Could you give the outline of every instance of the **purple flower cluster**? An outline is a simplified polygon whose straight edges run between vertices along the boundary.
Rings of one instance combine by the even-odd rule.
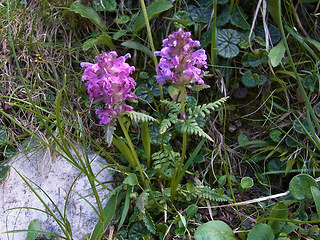
[[[124,56],[117,57],[117,53],[114,51],[107,53],[103,53],[95,57],[96,63],[81,62],[81,66],[86,68],[82,77],[82,80],[87,88],[90,99],[90,101],[96,100],[104,102],[105,109],[101,110],[95,110],[100,120],[100,124],[108,124],[111,120],[111,119],[124,112],[133,110],[131,106],[125,104],[125,100],[133,100],[137,98],[131,90],[135,89],[136,83],[134,79],[129,76],[135,69],[135,68],[124,61],[131,56],[129,53]]]
[[[196,83],[202,85],[205,83],[201,78],[205,73],[199,67],[203,67],[207,68],[207,64],[206,61],[207,57],[204,49],[194,50],[194,47],[200,47],[200,41],[195,41],[190,38],[191,34],[190,32],[184,32],[181,28],[176,32],[170,34],[167,39],[164,39],[162,45],[163,47],[161,51],[156,51],[154,56],[162,56],[156,70],[157,75],[156,77],[158,82],[164,84],[168,81],[180,85],[184,83]]]

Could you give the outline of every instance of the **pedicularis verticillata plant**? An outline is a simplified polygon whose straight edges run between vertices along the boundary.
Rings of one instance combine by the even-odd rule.
[[[113,130],[114,122],[117,119],[126,138],[131,154],[130,165],[134,167],[138,167],[143,182],[145,183],[144,176],[141,165],[127,130],[124,124],[122,117],[125,112],[134,110],[133,108],[125,103],[126,100],[132,100],[136,99],[135,93],[131,92],[135,89],[136,83],[134,79],[129,75],[136,69],[125,62],[130,56],[130,54],[118,57],[117,52],[113,51],[108,53],[102,53],[96,57],[97,63],[94,64],[86,62],[81,63],[81,66],[86,68],[83,75],[82,80],[87,88],[90,99],[91,102],[96,101],[97,103],[102,102],[104,109],[95,110],[100,120],[100,124],[108,124]]]
[[[202,68],[207,68],[206,61],[207,57],[204,49],[194,49],[200,47],[200,42],[191,39],[191,33],[180,30],[169,35],[167,39],[163,40],[163,47],[161,51],[156,51],[154,55],[162,57],[156,69],[156,78],[159,84],[172,84],[179,92],[180,98],[180,103],[176,101],[161,100],[161,103],[166,106],[169,113],[167,118],[156,120],[149,116],[139,113],[135,113],[131,107],[124,102],[127,100],[133,100],[137,97],[132,92],[135,88],[136,84],[134,79],[129,76],[135,69],[124,61],[131,55],[128,54],[118,57],[116,52],[104,53],[97,56],[95,64],[85,62],[80,65],[86,68],[82,79],[88,89],[88,93],[90,97],[90,101],[97,103],[103,103],[103,109],[95,110],[101,124],[114,126],[115,120],[118,120],[126,139],[126,143],[120,138],[116,136],[113,137],[113,142],[121,152],[127,159],[131,167],[138,167],[139,172],[144,186],[151,184],[149,179],[145,180],[146,174],[143,169],[135,149],[123,120],[123,115],[127,114],[135,120],[143,121],[141,136],[147,157],[147,167],[151,168],[150,138],[148,124],[145,122],[151,120],[160,123],[160,128],[159,135],[172,130],[171,125],[179,125],[180,131],[177,131],[183,135],[181,154],[175,153],[171,155],[179,155],[180,160],[174,167],[172,172],[170,185],[171,191],[171,200],[175,198],[177,188],[181,179],[190,163],[190,158],[184,167],[184,162],[187,155],[187,138],[188,134],[194,134],[207,139],[212,140],[210,136],[203,131],[198,125],[197,118],[200,117],[204,118],[212,111],[217,109],[227,98],[223,98],[213,103],[198,105],[186,109],[185,105],[186,93],[186,87],[193,89],[191,85],[205,85],[201,77],[206,74]],[[165,149],[173,152],[172,147],[166,147],[162,140],[159,153]]]
[[[206,59],[207,59],[204,49],[195,50],[194,48],[200,46],[200,42],[190,38],[191,34],[190,32],[184,32],[181,28],[176,32],[170,34],[167,39],[163,39],[162,50],[155,52],[155,56],[162,56],[156,70],[157,75],[156,78],[161,84],[170,83],[176,86],[180,92],[181,105],[180,106],[183,121],[187,120],[187,117],[185,109],[185,97],[186,85],[194,83],[202,85],[205,83],[201,78],[205,73],[200,67],[207,67]],[[179,183],[181,179],[179,174],[181,172],[186,154],[187,146],[187,136],[188,132],[184,131],[182,134],[183,138],[181,155],[181,159],[179,165],[175,170],[171,180],[171,199],[173,200]]]
[[[190,83],[195,83],[203,85],[204,81],[200,78],[206,73],[199,68],[203,66],[207,69],[207,65],[206,61],[207,57],[204,49],[194,50],[194,47],[200,47],[200,41],[195,41],[190,38],[191,34],[190,32],[184,32],[181,28],[177,31],[169,35],[167,39],[163,40],[163,47],[161,51],[156,51],[154,56],[160,56],[161,58],[156,70],[157,75],[156,80],[162,84],[169,83],[174,83],[179,86],[183,86]]]
[[[103,53],[95,57],[97,62],[94,64],[85,62],[81,63],[81,67],[86,67],[83,75],[82,80],[87,88],[90,99],[90,101],[102,101],[105,109],[101,110],[95,110],[100,120],[100,124],[107,124],[112,120],[126,111],[133,111],[132,107],[126,104],[125,105],[125,100],[132,100],[136,99],[135,93],[131,92],[135,89],[136,83],[134,79],[129,75],[136,69],[124,61],[131,57],[129,53],[124,56],[117,57],[117,53],[113,51],[109,53]]]

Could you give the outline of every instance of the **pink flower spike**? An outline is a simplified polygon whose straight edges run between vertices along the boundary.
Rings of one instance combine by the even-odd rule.
[[[132,100],[136,99],[135,93],[131,92],[135,89],[136,83],[134,79],[129,76],[135,69],[134,67],[125,62],[130,56],[129,52],[124,56],[119,57],[115,51],[107,53],[103,52],[95,57],[97,63],[89,63],[85,62],[81,63],[81,67],[86,67],[82,77],[82,80],[87,88],[87,93],[88,91],[90,102],[95,100],[104,102],[104,110],[95,110],[100,120],[99,124],[108,124],[113,119],[124,112],[134,110],[130,106],[125,104],[125,100]]]
[[[96,110],[96,115],[97,113],[98,117],[100,120],[99,124],[101,125],[104,124],[108,124],[110,122],[109,111],[107,110]]]
[[[167,39],[164,39],[162,45],[163,47],[161,51],[157,51],[153,54],[156,56],[160,56],[161,58],[158,65],[156,69],[157,76],[156,77],[158,83],[164,84],[168,82],[177,83],[178,85],[194,83],[203,85],[204,81],[200,78],[205,74],[200,68],[202,67],[207,68],[207,57],[204,49],[195,50],[192,48],[200,46],[200,42],[194,40],[190,38],[191,34],[190,32],[184,32],[181,28],[176,32],[170,34]]]

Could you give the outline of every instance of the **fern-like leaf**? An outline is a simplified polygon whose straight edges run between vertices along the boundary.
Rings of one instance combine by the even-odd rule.
[[[181,104],[179,103],[174,102],[166,100],[161,100],[161,103],[169,108],[169,112],[178,114],[180,112],[181,108]]]
[[[164,149],[154,153],[152,156],[153,164],[153,169],[157,171],[158,176],[169,180],[171,178],[175,168],[180,158],[180,154],[178,152],[174,152],[174,151],[165,146]]]
[[[128,111],[124,114],[127,114],[130,118],[131,120],[135,121],[139,122],[138,121],[142,122],[146,121],[147,122],[158,122],[158,120],[149,115],[139,112],[133,111]]]
[[[168,114],[169,118],[163,119],[163,120],[160,125],[160,131],[159,129],[160,134],[163,134],[168,130],[169,126],[170,128],[173,122],[173,124],[176,123],[178,121],[178,117],[177,114],[171,113]]]
[[[229,197],[224,194],[220,193],[217,193],[215,189],[211,189],[210,187],[201,185],[196,185],[194,188],[194,190],[193,195],[207,199],[211,201],[221,202],[228,201],[233,201]]]
[[[198,91],[196,92],[203,90],[203,89],[207,89],[211,87],[208,85],[204,85],[206,84],[202,85],[192,85],[194,86],[188,85],[187,87],[192,90],[194,91]]]
[[[190,118],[192,119],[187,119],[186,121],[182,122],[181,129],[180,131],[183,133],[185,133],[197,135],[201,137],[204,137],[213,142],[213,140],[208,134],[204,132],[202,128],[200,128],[198,124],[194,118]]]
[[[212,112],[210,111],[214,111],[218,109],[221,105],[227,101],[228,97],[224,97],[212,103],[206,104],[204,104],[200,106],[196,106],[195,109],[189,109],[189,115],[191,115],[195,116],[200,115],[204,118],[206,118],[204,117]]]

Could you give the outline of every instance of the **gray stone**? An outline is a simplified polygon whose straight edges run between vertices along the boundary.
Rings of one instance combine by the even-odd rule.
[[[37,210],[21,208],[19,207],[30,207],[39,209],[46,211],[44,206],[23,180],[17,173],[17,172],[24,176],[31,185],[60,220],[61,220],[58,213],[50,199],[52,200],[62,214],[64,214],[64,208],[66,201],[66,197],[73,182],[76,180],[67,203],[66,211],[66,215],[72,230],[72,237],[74,240],[83,239],[83,235],[90,233],[93,229],[98,220],[97,215],[88,202],[97,207],[95,199],[92,195],[92,191],[87,177],[82,173],[68,161],[56,153],[52,153],[49,148],[39,146],[39,144],[26,148],[8,162],[11,167],[8,177],[0,183],[0,240],[22,240],[26,238],[27,233],[11,233],[7,234],[2,232],[14,230],[23,230],[27,229],[30,222],[35,219],[40,223],[41,231],[50,232],[55,232],[62,236],[65,236],[58,225],[50,215]],[[106,160],[93,153],[88,154],[94,174],[99,173],[97,177],[98,181],[103,182],[111,181],[112,177],[107,169],[101,170],[106,167]],[[108,190],[104,189],[98,193],[104,205],[108,202],[106,197]],[[48,196],[48,197],[36,186],[37,184]],[[13,208],[21,209],[7,210]],[[73,151],[72,156],[76,156]],[[80,178],[76,179],[80,173]],[[97,189],[101,189],[100,185]]]

